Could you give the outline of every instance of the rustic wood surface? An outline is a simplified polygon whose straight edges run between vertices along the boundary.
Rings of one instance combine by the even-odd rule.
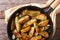
[[[4,19],[5,15],[4,12],[5,10],[15,6],[17,6],[21,4],[32,3],[46,3],[48,1],[46,0],[0,0],[0,40],[9,40],[7,34],[7,24],[5,22],[5,17]],[[52,40],[60,40],[60,14],[57,15],[56,24],[57,24],[56,27],[57,31],[56,29],[56,33]]]

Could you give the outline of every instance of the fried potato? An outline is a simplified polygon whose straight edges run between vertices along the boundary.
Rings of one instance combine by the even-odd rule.
[[[16,30],[14,30],[13,33],[16,37],[17,36],[21,37],[21,34]]]
[[[43,14],[41,14],[37,16],[36,19],[43,20],[47,20],[47,16]]]
[[[48,24],[49,20],[46,20],[39,23],[39,25],[40,27],[45,26]]]
[[[22,18],[17,21],[21,24],[29,20],[29,16],[26,16]]]
[[[31,27],[29,26],[21,30],[21,32],[28,32],[29,31]]]
[[[29,40],[35,40],[36,37],[33,37]]]
[[[17,31],[19,32],[20,28],[21,30],[21,25],[18,23],[19,17],[17,13],[15,20],[15,23]]]
[[[49,29],[49,27],[47,26],[45,26],[44,29],[45,30]]]
[[[43,31],[38,34],[44,37],[47,38],[49,37],[49,36],[48,32],[44,31]]]
[[[15,21],[15,25],[17,25],[19,18],[18,14],[16,14]]]
[[[19,23],[17,23],[16,25],[16,29],[19,33],[21,29],[21,24]]]
[[[34,27],[31,27],[31,29],[29,33],[29,36],[32,37],[34,33]]]
[[[40,11],[36,11],[30,10],[28,15],[32,17],[34,17],[40,14],[41,12]]]
[[[41,40],[46,40],[46,38],[41,38]]]
[[[29,11],[28,10],[24,10],[22,13],[23,16],[27,15],[28,13],[29,15]]]
[[[32,40],[40,40],[42,38],[39,34],[39,36],[35,36],[30,39]]]
[[[28,34],[27,36],[25,33],[21,33],[22,39],[23,40],[29,40]]]
[[[31,19],[31,20],[24,24],[23,27],[26,27],[33,24],[34,22],[38,22],[37,21],[36,19]]]

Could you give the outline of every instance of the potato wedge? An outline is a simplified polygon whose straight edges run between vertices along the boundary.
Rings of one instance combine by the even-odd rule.
[[[46,20],[39,23],[40,28],[41,27],[46,26],[48,24],[49,20]]]
[[[30,39],[32,40],[39,40],[43,37],[39,35],[40,36],[35,36]]]
[[[24,24],[23,27],[26,27],[33,24],[34,22],[38,22],[37,21],[36,19],[31,19],[31,20]]]
[[[41,40],[46,40],[46,38],[41,38]]]
[[[19,23],[17,23],[16,25],[16,29],[19,33],[21,29],[21,24]]]
[[[21,30],[21,32],[28,32],[29,31],[31,27],[29,26]]]
[[[29,33],[29,36],[32,37],[34,33],[34,27],[31,27],[31,29]]]
[[[13,33],[17,38],[17,36],[21,37],[21,34],[16,30],[14,30]]]
[[[17,14],[15,19],[15,23],[17,31],[19,32],[19,31],[21,27],[21,26],[18,22],[19,18],[18,14]]]
[[[44,31],[43,31],[38,34],[44,37],[47,38],[49,37],[49,36],[48,32]]]
[[[41,14],[37,16],[36,19],[40,20],[44,21],[42,20],[47,20],[47,16],[43,14]]]
[[[22,24],[23,23],[29,20],[29,16],[26,16],[18,20],[18,23]]]
[[[25,33],[21,33],[22,39],[23,40],[29,40],[28,34],[27,36]]]
[[[40,11],[36,11],[30,10],[28,14],[29,16],[34,17],[40,14],[41,12]]]

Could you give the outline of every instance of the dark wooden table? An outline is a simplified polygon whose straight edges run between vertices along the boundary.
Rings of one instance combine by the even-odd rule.
[[[17,6],[21,4],[32,3],[46,3],[48,1],[46,0],[0,0],[0,40],[9,40],[7,34],[7,26],[5,22],[5,16],[4,11],[12,7],[13,7]],[[60,14],[57,14],[59,15],[55,15],[57,16],[56,19],[56,30],[57,28],[56,33],[52,40],[60,40]]]

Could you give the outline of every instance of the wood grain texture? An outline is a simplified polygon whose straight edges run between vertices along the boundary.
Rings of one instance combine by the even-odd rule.
[[[55,34],[52,40],[60,40],[60,29],[57,29]]]

